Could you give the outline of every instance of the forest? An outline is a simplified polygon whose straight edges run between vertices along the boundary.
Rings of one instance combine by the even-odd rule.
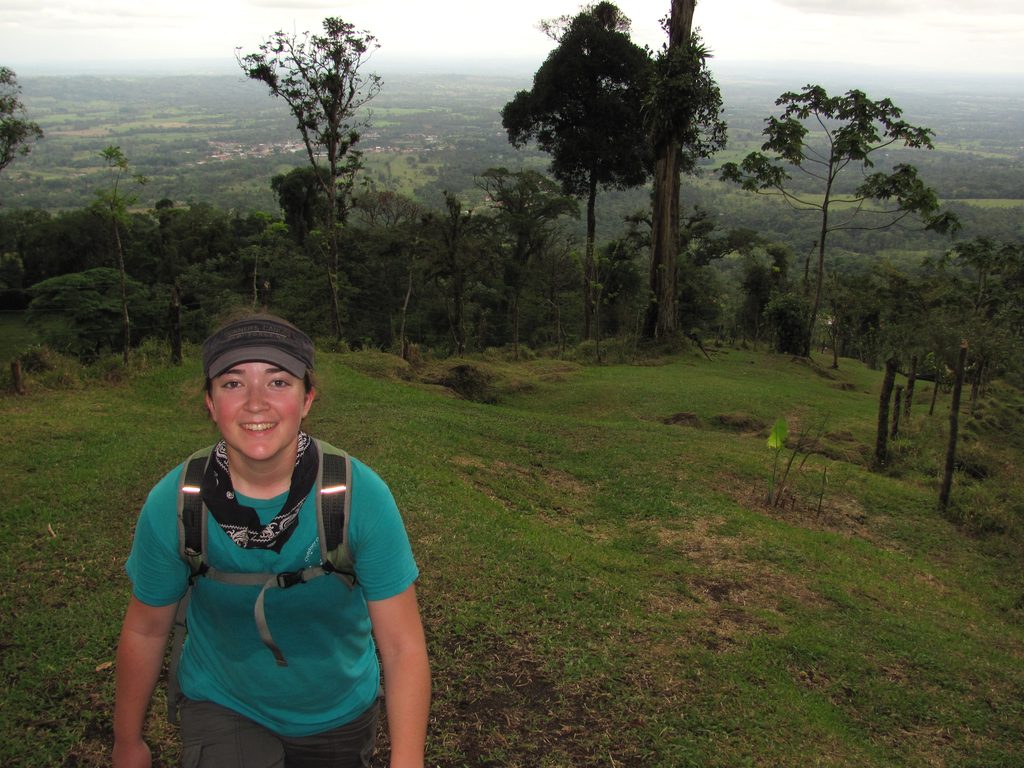
[[[173,306],[185,340],[197,340],[227,307],[269,306],[344,346],[449,354],[495,348],[560,353],[584,343],[599,360],[604,338],[635,347],[651,302],[651,178],[645,170],[637,184],[606,183],[595,197],[594,236],[588,236],[583,198],[550,176],[551,156],[532,141],[512,142],[501,112],[530,77],[392,74],[349,118],[360,132],[350,151],[337,210],[338,263],[325,263],[325,202],[286,104],[241,74],[149,77],[36,77],[17,81],[19,104],[45,135],[0,175],[0,310],[28,320],[39,342],[85,360],[170,334],[167,311]],[[1004,300],[1019,288],[1024,186],[1024,94],[1007,90],[902,86],[889,93],[909,122],[928,126],[930,146],[887,145],[857,172],[838,178],[834,190],[849,195],[870,170],[912,167],[958,224],[957,233],[936,233],[912,218],[885,227],[838,227],[830,233],[817,280],[822,306],[804,340],[877,365],[913,336],[922,356],[950,365],[968,316],[1001,369],[1016,369],[1015,335],[1020,331],[1019,306]],[[788,313],[805,314],[820,221],[811,207],[822,202],[813,177],[790,174],[787,192],[805,197],[801,206],[724,181],[721,170],[760,148],[777,97],[804,84],[733,73],[714,81],[714,59],[703,62],[720,94],[719,117],[728,135],[715,150],[696,157],[681,183],[675,323],[685,337],[765,344],[785,351]],[[518,194],[550,207],[527,224],[510,207]],[[116,289],[120,258],[130,327],[126,336]],[[529,228],[542,241],[527,253],[518,245]],[[834,95],[858,83],[828,83]],[[978,322],[1010,333],[979,331]]]

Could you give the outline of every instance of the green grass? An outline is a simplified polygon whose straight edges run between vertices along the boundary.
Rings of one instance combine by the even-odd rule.
[[[33,345],[40,343],[40,339],[25,320],[21,312],[0,312],[0,363],[6,368],[11,360]]]
[[[962,198],[960,199],[952,199],[944,201],[946,203],[957,202],[979,207],[986,208],[1005,209],[1009,208],[1024,207],[1024,200],[1018,199],[992,198]]]
[[[405,516],[422,572],[420,591],[436,684],[427,764],[449,766],[1015,766],[1024,734],[1024,581],[1021,576],[1020,485],[1010,473],[1021,457],[1014,446],[992,449],[992,475],[982,484],[957,480],[955,499],[974,499],[986,487],[991,511],[1014,523],[981,536],[938,515],[934,478],[915,469],[944,430],[941,406],[930,420],[923,392],[896,465],[884,475],[867,472],[862,459],[873,440],[879,374],[845,359],[840,370],[751,351],[721,350],[712,360],[685,355],[652,365],[587,367],[547,359],[514,365],[493,359],[469,361],[491,375],[498,404],[465,401],[430,383],[454,361],[434,361],[417,370],[382,354],[321,355],[322,390],[307,428],[370,463],[389,482]],[[0,481],[8,490],[2,537],[0,765],[107,765],[114,649],[128,586],[122,571],[138,506],[160,475],[213,435],[201,415],[195,360],[177,370],[148,364],[120,383],[90,383],[0,400],[5,425]],[[799,474],[790,506],[767,510],[762,503],[772,462],[764,437],[779,414],[793,426],[825,424],[832,458],[813,457]],[[996,389],[1002,406],[986,405],[968,430],[972,449],[1007,430],[1020,432],[1020,394]],[[157,705],[149,731],[159,765],[176,765],[176,743]],[[824,466],[830,478],[821,509],[816,509],[817,477]]]

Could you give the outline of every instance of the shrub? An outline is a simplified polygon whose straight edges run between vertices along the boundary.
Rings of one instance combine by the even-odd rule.
[[[765,318],[773,334],[775,350],[780,353],[802,355],[806,347],[807,319],[810,313],[807,301],[801,296],[791,293],[780,293],[774,295],[764,310]]]

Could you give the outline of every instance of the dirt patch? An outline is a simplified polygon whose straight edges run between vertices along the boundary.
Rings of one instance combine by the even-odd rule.
[[[760,418],[748,414],[740,413],[732,413],[730,414],[719,414],[712,417],[711,421],[714,426],[718,428],[748,434],[757,434],[766,433],[769,425]]]
[[[779,632],[779,624],[784,623],[785,604],[820,605],[822,600],[801,577],[771,570],[762,563],[751,563],[744,551],[752,542],[748,537],[721,535],[716,530],[726,521],[721,516],[697,519],[689,528],[664,526],[657,521],[644,521],[643,526],[655,529],[661,547],[678,553],[679,557],[694,566],[695,573],[679,583],[668,585],[649,596],[651,610],[663,613],[678,613],[686,616],[678,643],[702,647],[715,652],[725,652],[744,643],[747,637]],[[772,616],[779,616],[777,623]]]
[[[538,511],[540,517],[554,524],[561,523],[589,505],[590,488],[572,475],[553,467],[529,464],[519,464],[501,461],[486,461],[478,457],[456,456],[450,460],[464,480],[493,501],[510,511],[530,507]]]
[[[429,382],[447,387],[463,398],[475,402],[492,404],[497,402],[497,393],[492,385],[493,377],[475,366],[468,364],[459,364],[448,369],[435,379]]]
[[[668,425],[674,425],[696,427],[701,426],[701,420],[697,414],[689,412],[679,412],[667,417],[662,418],[661,422]]]
[[[454,635],[444,624],[427,627],[438,646],[432,655],[435,686],[431,715],[431,747],[445,759],[442,764],[481,768],[531,768],[542,765],[642,765],[641,746],[626,741],[609,745],[594,734],[615,734],[636,726],[601,677],[567,684],[556,680],[547,669],[553,661],[537,653],[538,641],[526,633],[499,637],[482,634]],[[387,745],[376,754],[374,766],[387,766]]]
[[[874,529],[868,525],[868,514],[858,500],[833,488],[828,488],[820,495],[804,487],[784,489],[777,505],[769,505],[767,501],[767,478],[752,484],[737,477],[721,477],[715,487],[728,495],[745,508],[758,510],[775,519],[812,530],[826,531],[852,537],[858,537],[884,547]]]

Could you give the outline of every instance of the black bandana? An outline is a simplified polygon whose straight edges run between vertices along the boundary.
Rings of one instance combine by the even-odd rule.
[[[288,496],[280,512],[266,526],[261,523],[255,509],[238,504],[231,480],[225,443],[222,439],[214,448],[202,482],[202,498],[214,517],[233,542],[241,548],[268,549],[278,553],[295,529],[301,507],[315,484],[319,466],[319,455],[307,433],[300,432],[298,436],[298,448]]]

